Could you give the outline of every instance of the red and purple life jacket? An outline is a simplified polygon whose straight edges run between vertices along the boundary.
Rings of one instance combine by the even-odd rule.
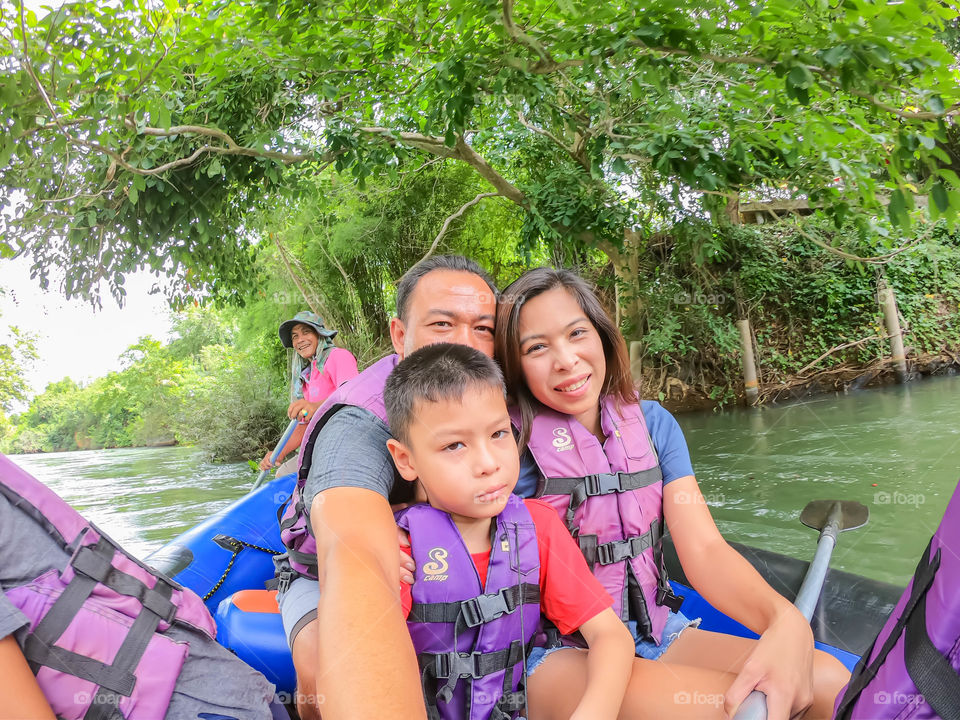
[[[305,431],[299,454],[298,479],[291,497],[278,510],[282,541],[287,549],[287,561],[295,573],[317,579],[317,548],[302,495],[304,486],[312,463],[313,449],[319,434],[326,422],[342,407],[350,405],[366,409],[386,423],[386,413],[383,400],[383,392],[387,378],[399,361],[398,356],[394,354],[381,359],[335,390],[314,414]],[[281,571],[280,582],[282,591],[288,582]]]
[[[396,513],[398,525],[409,532],[413,557],[417,566],[408,625],[419,662],[429,720],[508,720],[517,716],[526,703],[522,685],[527,647],[540,625],[539,554],[535,527],[529,512],[520,497],[512,495],[491,529],[491,552],[485,585],[481,584],[477,569],[457,527],[446,513],[422,503]]]
[[[934,718],[960,720],[960,596],[956,587],[960,581],[960,485],[948,505],[940,525],[924,551],[913,577],[871,648],[861,658],[846,689],[838,695],[835,711],[836,720],[928,720]]]
[[[48,488],[5,457],[0,455],[0,493],[47,532],[70,557],[64,568],[54,567],[28,583],[5,591],[6,597],[28,618],[29,624],[22,650],[56,716],[69,720],[104,720],[117,717],[153,720],[163,718],[190,647],[163,634],[173,623],[190,626],[212,639],[216,636],[215,622],[197,595],[135,559]]]
[[[551,504],[558,512],[578,544],[594,574],[614,600],[614,610],[624,621],[636,620],[641,634],[659,643],[670,609],[677,610],[682,600],[671,593],[663,566],[661,548],[663,528],[662,476],[644,417],[638,402],[620,408],[608,397],[601,402],[601,427],[608,440],[602,445],[592,433],[572,417],[541,406],[533,420],[528,447],[543,477],[537,487],[536,496]],[[519,424],[519,415],[515,410],[512,416],[515,424]]]

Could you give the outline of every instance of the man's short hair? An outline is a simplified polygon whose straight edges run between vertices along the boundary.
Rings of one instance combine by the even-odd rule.
[[[498,292],[489,275],[481,266],[471,259],[458,255],[435,255],[419,262],[410,268],[399,280],[396,289],[396,315],[403,322],[408,321],[406,316],[410,298],[420,279],[434,270],[447,270],[470,273],[478,276],[486,283],[496,300]]]
[[[384,400],[389,426],[394,437],[404,443],[409,442],[409,430],[418,402],[439,402],[443,400],[461,399],[469,387],[495,388],[506,396],[502,372],[494,360],[476,349],[461,344],[439,343],[426,346],[412,353],[399,363],[387,379],[384,392]]]

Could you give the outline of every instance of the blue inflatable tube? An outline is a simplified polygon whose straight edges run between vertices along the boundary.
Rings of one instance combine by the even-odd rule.
[[[149,564],[200,595],[213,615],[220,602],[240,589],[264,589],[264,583],[274,577],[273,555],[285,551],[280,539],[277,515],[278,507],[290,497],[296,480],[295,473],[274,480],[258,488],[178,537],[145,559]]]

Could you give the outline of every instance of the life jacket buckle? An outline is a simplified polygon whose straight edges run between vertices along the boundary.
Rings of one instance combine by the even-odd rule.
[[[679,612],[684,600],[684,596],[679,596],[673,593],[668,587],[661,586],[657,588],[656,599],[656,604],[660,606],[665,606],[674,612]]]
[[[461,608],[462,616],[467,627],[474,627],[494,620],[515,610],[516,606],[512,601],[513,597],[506,592],[510,589],[505,588],[494,594],[486,594],[461,602]]]
[[[451,652],[437,655],[435,663],[435,671],[437,679],[457,678],[469,678],[478,679],[484,676],[480,670],[480,661],[482,653]]]
[[[584,480],[586,496],[591,497],[621,492],[621,482],[619,473],[602,473],[600,474],[587,475]]]
[[[285,569],[278,572],[276,590],[281,594],[287,591],[295,578],[297,577],[297,573],[291,569]]]

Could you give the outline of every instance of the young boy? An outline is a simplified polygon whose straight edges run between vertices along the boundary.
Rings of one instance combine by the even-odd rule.
[[[436,344],[417,351],[400,363],[386,382],[384,400],[393,438],[386,443],[402,478],[418,482],[430,505],[415,505],[398,513],[398,524],[410,533],[411,551],[417,564],[411,607],[403,606],[421,667],[426,703],[446,719],[512,718],[524,707],[523,683],[528,650],[538,628],[541,611],[564,635],[579,630],[589,646],[587,688],[572,718],[598,720],[617,717],[635,655],[632,637],[611,608],[612,600],[589,570],[580,551],[552,507],[537,500],[523,500],[511,494],[519,475],[519,457],[506,406],[503,378],[493,359],[462,345]],[[533,707],[531,717],[551,717],[550,707]]]

